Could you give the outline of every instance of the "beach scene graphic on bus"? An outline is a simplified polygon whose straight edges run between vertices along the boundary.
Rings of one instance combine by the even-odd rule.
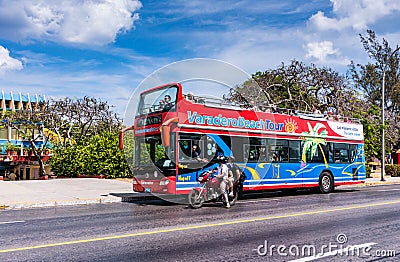
[[[310,157],[311,159],[316,155],[318,147],[321,151],[325,165],[326,168],[328,168],[328,165],[326,157],[323,150],[322,151],[321,145],[327,146],[326,145],[326,136],[328,135],[328,131],[326,129],[325,125],[321,124],[323,123],[317,123],[313,128],[309,122],[307,122],[307,127],[308,125],[309,130],[308,132],[304,132],[302,133],[304,144],[303,142],[302,157],[302,164],[306,164],[306,156],[307,152],[310,152]]]

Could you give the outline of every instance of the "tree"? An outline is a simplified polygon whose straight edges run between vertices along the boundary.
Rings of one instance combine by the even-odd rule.
[[[308,66],[301,62],[294,60],[288,65],[282,64],[276,69],[255,73],[251,79],[231,90],[230,94],[224,97],[225,99],[249,105],[249,101],[253,100],[257,103],[273,107],[287,108],[294,109],[301,111],[311,111],[318,110],[322,112],[332,111],[333,113],[351,117],[356,112],[358,112],[359,94],[353,90],[347,78],[327,67],[319,68],[314,65]]]
[[[356,64],[352,61],[349,67],[349,72],[353,82],[354,88],[360,91],[365,98],[366,103],[363,104],[363,111],[369,113],[360,113],[364,119],[365,146],[366,157],[370,159],[374,156],[378,155],[381,148],[381,138],[382,128],[386,129],[386,148],[390,148],[393,144],[400,148],[400,136],[399,138],[400,129],[398,125],[400,109],[400,82],[399,76],[400,72],[399,61],[400,57],[398,52],[394,52],[398,47],[397,45],[395,50],[390,46],[387,40],[383,38],[381,43],[377,38],[376,33],[372,30],[367,30],[367,36],[360,35],[361,43],[372,61],[364,65]],[[382,95],[381,97],[382,80],[385,72],[385,102],[382,106]],[[381,114],[379,109],[383,107],[385,111],[385,125],[380,124]]]
[[[389,111],[398,113],[400,110],[400,100],[399,61],[400,57],[398,52],[393,53],[393,50],[386,39],[383,38],[382,43],[379,42],[374,31],[372,30],[367,30],[367,36],[360,35],[361,41],[365,50],[373,61],[364,65],[356,64],[352,61],[350,65],[350,73],[354,82],[354,86],[362,91],[366,95],[368,102],[369,102],[381,107],[381,86],[384,70],[386,75],[385,101],[384,108]]]
[[[92,97],[85,96],[85,97],[77,99],[66,98],[58,100],[52,100],[48,101],[47,106],[49,115],[46,120],[46,126],[50,131],[55,141],[60,145],[65,147],[73,145],[74,143],[79,144],[88,137],[99,134],[104,131],[113,132],[121,129],[121,122],[115,113],[111,112],[111,107],[105,102]]]

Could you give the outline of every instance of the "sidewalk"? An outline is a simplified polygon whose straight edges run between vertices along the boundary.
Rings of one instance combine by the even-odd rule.
[[[371,178],[367,178],[365,184],[366,186],[384,184],[400,184],[400,177],[393,177],[384,175],[384,180],[386,181],[381,181],[381,171],[379,168],[371,173]]]
[[[39,207],[48,207],[85,204],[122,202],[122,197],[118,197],[110,194],[120,195],[133,194],[132,185],[129,179],[125,181],[117,180],[88,178],[70,179],[32,180],[28,181],[0,181],[0,209],[15,209]],[[367,178],[365,183],[359,186],[369,186],[387,184],[400,184],[400,177],[393,177],[385,176],[385,182],[380,181],[380,171],[372,173],[372,178]]]
[[[109,194],[112,193],[132,193],[132,183],[117,180],[88,178],[72,178],[70,179],[32,180],[16,181],[0,181],[0,209],[14,209],[38,207],[45,207],[82,204],[104,203],[121,202],[121,198]]]

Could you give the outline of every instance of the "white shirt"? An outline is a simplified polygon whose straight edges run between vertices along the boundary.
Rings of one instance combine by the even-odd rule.
[[[217,171],[217,175],[223,174],[223,178],[225,181],[228,177],[229,170],[226,164],[221,164],[223,165],[219,165]]]

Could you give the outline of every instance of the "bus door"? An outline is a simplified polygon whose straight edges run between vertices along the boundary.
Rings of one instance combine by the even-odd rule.
[[[340,165],[340,174],[334,174],[336,181],[344,182],[351,180],[358,180],[359,170],[362,165],[362,160],[357,155],[358,150],[358,146],[354,144],[336,143],[332,143],[333,149],[333,162],[339,167]]]

